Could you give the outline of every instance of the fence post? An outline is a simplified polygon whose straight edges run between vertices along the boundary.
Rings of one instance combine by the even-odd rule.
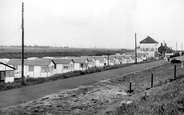
[[[132,87],[132,85],[130,81],[128,93],[132,93],[133,92]]]
[[[176,65],[174,65],[174,79],[176,79]]]
[[[151,74],[151,89],[153,86],[153,74]]]

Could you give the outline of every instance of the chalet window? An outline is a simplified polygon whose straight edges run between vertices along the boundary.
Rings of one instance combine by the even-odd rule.
[[[47,72],[48,72],[48,67],[41,67],[41,72],[44,72],[42,73]]]
[[[6,71],[6,77],[14,77],[14,71]]]
[[[68,69],[70,67],[68,66],[63,66],[64,69]]]
[[[28,71],[29,71],[33,72],[34,70],[34,66],[29,66]]]

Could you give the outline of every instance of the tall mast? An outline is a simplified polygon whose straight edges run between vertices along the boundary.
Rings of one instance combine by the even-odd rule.
[[[21,73],[22,83],[24,86],[26,84],[26,80],[24,74],[24,3],[22,3],[22,58],[21,56],[22,65],[21,69],[22,69]]]

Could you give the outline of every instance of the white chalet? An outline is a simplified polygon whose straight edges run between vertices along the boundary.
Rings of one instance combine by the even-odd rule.
[[[55,64],[52,60],[48,59],[42,59],[26,60],[25,58],[24,63],[24,73],[25,77],[31,77],[35,78],[42,77],[46,77],[51,76],[55,74],[54,70]],[[15,74],[15,78],[20,78],[21,76],[21,59],[12,59],[6,64],[10,65],[16,69]]]
[[[90,56],[81,56],[82,58],[86,58],[88,61],[88,68],[95,67],[96,65],[95,66],[95,61],[96,61],[94,57]]]
[[[73,59],[64,58],[66,59],[62,58],[59,58],[61,59],[53,59],[54,63],[56,64],[56,68],[55,69],[57,74],[60,73],[64,73],[69,72],[74,70],[74,63]]]
[[[88,69],[88,61],[89,63],[88,59],[81,57],[76,57],[74,58],[73,56],[72,60],[73,58],[74,66],[73,67],[74,71],[79,70],[84,70]]]
[[[106,60],[105,57],[101,56],[93,56],[95,59],[95,66],[98,67],[102,67],[106,65],[107,65],[105,61]]]

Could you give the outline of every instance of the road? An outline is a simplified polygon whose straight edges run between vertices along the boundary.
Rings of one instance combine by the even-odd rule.
[[[50,82],[45,83],[31,86],[9,90],[3,91],[0,92],[0,108],[4,108],[10,106],[23,103],[29,101],[37,99],[42,97],[46,95],[48,95],[59,92],[60,91],[68,89],[76,88],[82,85],[86,85],[94,83],[98,81],[103,80],[117,76],[118,76],[132,72],[145,69],[146,68],[148,68],[161,65],[167,62],[164,60],[160,60],[158,61],[134,65],[129,66],[117,69],[110,70],[96,73],[79,76],[71,78]]]

